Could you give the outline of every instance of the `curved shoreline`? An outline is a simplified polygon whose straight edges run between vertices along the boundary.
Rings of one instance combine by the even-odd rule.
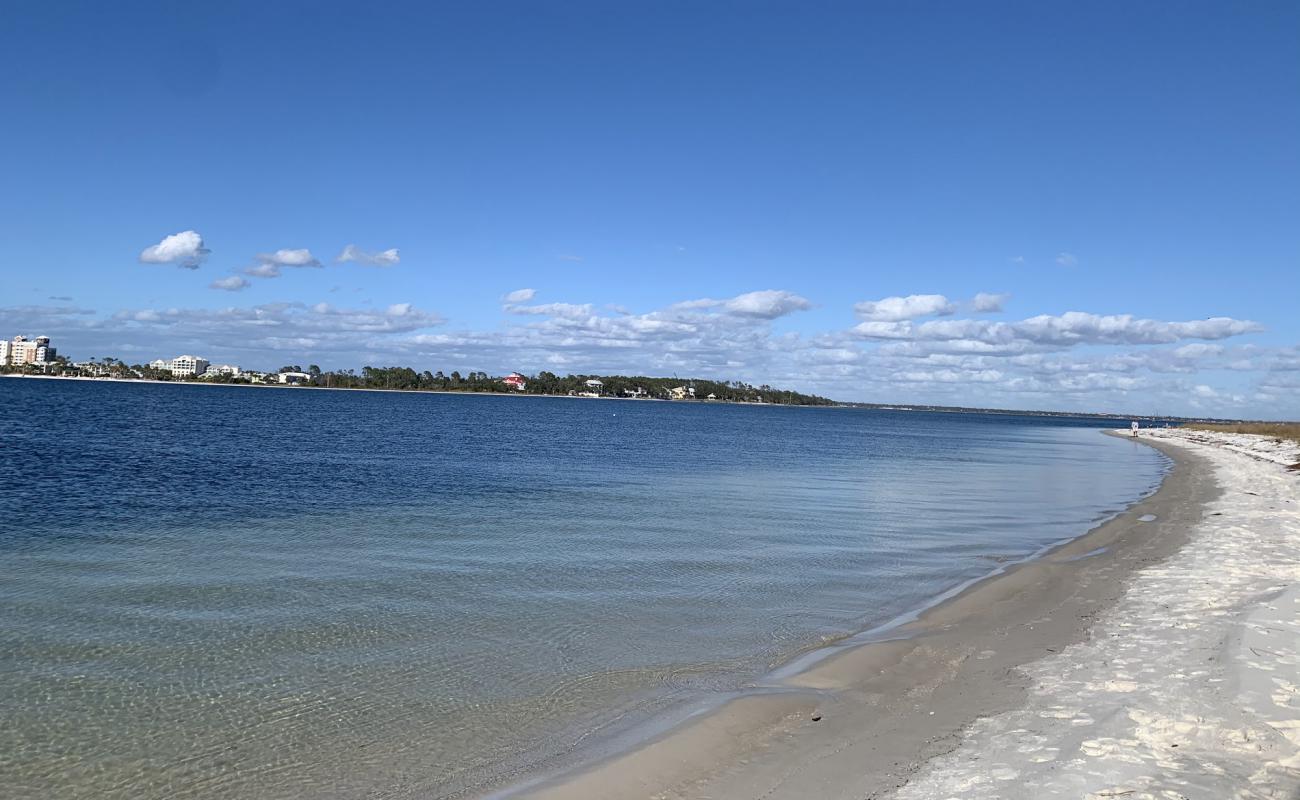
[[[1141,438],[1139,446],[1155,446],[1173,462],[1158,489],[1087,532],[947,592],[918,611],[795,658],[737,697],[685,708],[652,722],[635,741],[617,737],[575,766],[486,794],[490,798],[599,798],[684,797],[747,798],[757,796],[883,797],[930,759],[956,747],[958,732],[975,719],[1013,707],[1028,685],[1015,668],[1086,637],[1091,621],[1122,595],[1127,578],[1138,569],[1175,553],[1215,490],[1212,471],[1187,451]]]

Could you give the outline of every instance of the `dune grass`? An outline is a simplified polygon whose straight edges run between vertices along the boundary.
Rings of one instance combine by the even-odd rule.
[[[1289,440],[1300,444],[1300,423],[1189,423],[1183,426],[1190,429],[1199,430],[1262,435],[1272,437],[1281,440]],[[1300,462],[1289,466],[1290,469],[1300,471]]]
[[[1220,424],[1202,423],[1190,423],[1183,426],[1190,429],[1233,433],[1254,434],[1289,440],[1300,443],[1300,423],[1262,423],[1224,423]]]

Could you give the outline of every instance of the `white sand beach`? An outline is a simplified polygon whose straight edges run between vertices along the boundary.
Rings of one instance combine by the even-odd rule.
[[[1300,462],[1296,446],[1257,436],[1160,429],[1141,434],[1206,455],[1223,490],[1178,553],[1161,564],[1139,570],[1121,602],[1096,622],[1087,640],[1024,667],[1033,681],[1028,702],[1021,708],[975,722],[954,751],[934,761],[897,794],[900,799],[958,798],[1294,798],[1300,789],[1300,474],[1281,465]]]

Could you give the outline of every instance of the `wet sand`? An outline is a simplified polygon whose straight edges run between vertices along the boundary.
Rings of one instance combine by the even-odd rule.
[[[1274,463],[1248,454],[1255,441],[1220,441],[1179,431],[1159,431],[1132,446],[1155,446],[1171,456],[1175,465],[1158,491],[1080,538],[968,588],[875,642],[829,649],[802,669],[779,672],[767,685],[664,731],[631,751],[493,796],[549,798],[905,798],[1089,796],[1164,797],[1151,788],[1179,783],[1165,775],[1179,736],[1255,738],[1253,748],[1230,764],[1184,743],[1182,768],[1214,775],[1218,789],[1249,780],[1238,773],[1253,763],[1279,786],[1296,786],[1298,710],[1268,710],[1280,725],[1234,726],[1224,735],[1211,711],[1242,703],[1258,710],[1273,702],[1296,704],[1295,607],[1277,605],[1294,601],[1300,553],[1256,551],[1214,529],[1227,493],[1250,507],[1231,512],[1246,532],[1265,528],[1282,537],[1279,549],[1300,546],[1295,474],[1279,465],[1293,455],[1275,452]],[[1275,635],[1258,675],[1221,675],[1229,658],[1214,663],[1226,641],[1260,650],[1251,637]],[[1139,697],[1157,708],[1186,696],[1190,688],[1207,689],[1213,696],[1172,720],[1124,713]],[[1214,567],[1234,555],[1235,600],[1199,588],[1215,582]],[[1174,562],[1201,551],[1216,536],[1226,549],[1180,570],[1176,582],[1165,573]],[[1198,619],[1206,629],[1195,658],[1211,666],[1194,670],[1182,639]],[[1276,486],[1266,501],[1240,487],[1266,479]],[[1194,619],[1175,618],[1169,610],[1185,600]],[[1279,514],[1290,514],[1279,535],[1272,524]],[[1157,598],[1134,608],[1134,593]],[[1257,596],[1260,584],[1279,585],[1273,593]],[[1127,725],[1143,729],[1143,734],[1109,729]],[[1243,698],[1220,690],[1240,684]],[[1179,687],[1157,685],[1173,674]],[[1200,713],[1200,728],[1183,718]],[[1236,602],[1230,614],[1217,604]]]

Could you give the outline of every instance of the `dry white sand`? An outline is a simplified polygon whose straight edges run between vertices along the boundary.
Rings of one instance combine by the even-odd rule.
[[[1023,707],[974,722],[953,751],[932,761],[895,794],[902,800],[998,798],[1276,798],[1300,796],[1300,475],[1281,466],[1300,462],[1300,448],[1260,436],[1159,429],[1141,434],[1207,455],[1222,490],[1191,532],[1187,545],[1164,562],[1136,572],[1124,597],[1095,623],[1089,639],[1023,667],[1033,682]]]

